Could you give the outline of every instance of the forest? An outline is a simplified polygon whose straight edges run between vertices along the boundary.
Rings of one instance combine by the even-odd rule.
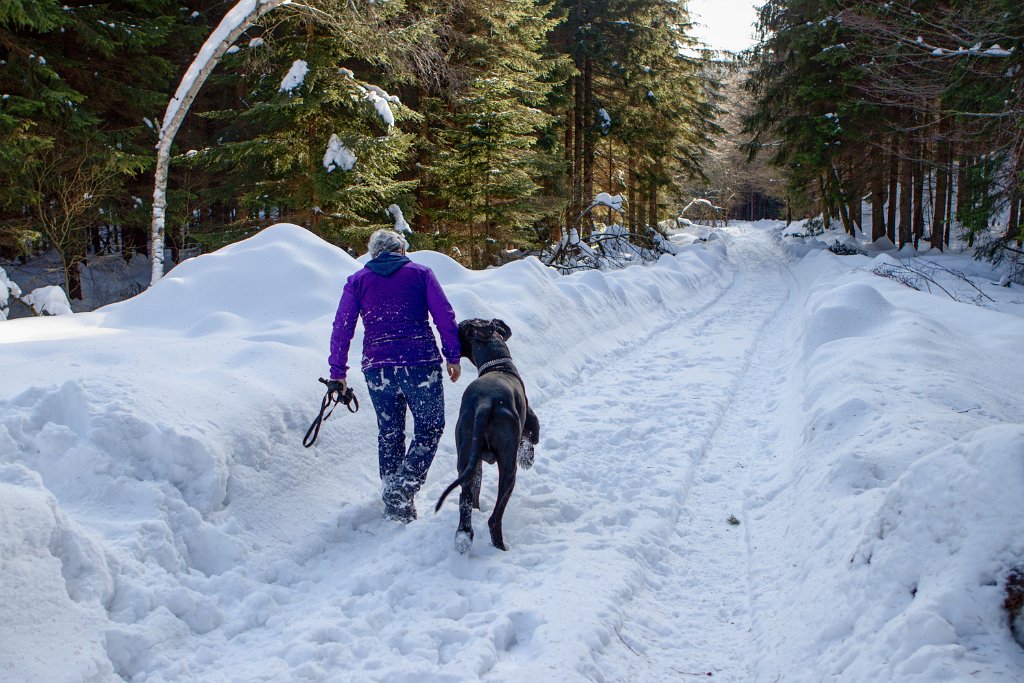
[[[659,226],[682,215],[697,220],[813,217],[895,243],[942,247],[961,238],[992,260],[1020,255],[1024,130],[1024,14],[1017,0],[940,1],[768,0],[759,10],[756,46],[741,54],[719,54],[695,40],[686,4],[669,0],[458,0],[311,0],[284,4],[246,29],[216,65],[173,141],[164,239],[172,262],[240,240],[274,223],[292,222],[339,246],[358,252],[373,229],[408,224],[413,247],[438,250],[475,269],[543,251],[571,232],[588,240],[613,223],[624,227],[632,241],[656,251]],[[69,299],[82,299],[80,268],[98,255],[120,254],[125,261],[150,255],[155,152],[167,103],[197,52],[235,3],[218,0],[124,0],[110,1],[5,0],[0,6],[0,262],[26,263],[46,253],[58,253]]]

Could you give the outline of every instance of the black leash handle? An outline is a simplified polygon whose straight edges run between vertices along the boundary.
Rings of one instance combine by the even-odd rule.
[[[356,413],[359,409],[359,403],[352,389],[346,386],[345,392],[333,392],[337,394],[336,398],[332,396],[332,390],[328,389],[322,400],[319,413],[307,431],[302,444],[307,448],[313,445],[318,437],[321,425],[332,413],[338,403],[343,403],[351,413]],[[319,381],[324,384],[330,386],[329,381],[321,377]]]

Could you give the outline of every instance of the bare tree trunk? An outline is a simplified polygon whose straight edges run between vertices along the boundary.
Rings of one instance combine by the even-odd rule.
[[[953,197],[954,193],[953,180],[954,177],[953,170],[954,163],[952,146],[947,152],[947,156],[945,160],[948,170],[948,179],[949,185],[946,200],[944,234],[944,244],[948,247],[950,243],[951,232],[951,228],[953,220]]]
[[[583,200],[583,166],[585,129],[584,114],[584,89],[581,75],[574,77],[574,138],[573,142],[572,185],[571,219],[575,221],[585,207]]]
[[[650,225],[655,228],[657,228],[658,221],[657,202],[657,184],[652,180],[649,189],[649,205],[648,212],[650,220]]]
[[[1021,236],[1019,232],[1020,223],[1019,225],[1020,208],[1021,202],[1017,192],[1016,191],[1011,195],[1010,208],[1006,234],[1004,239],[1011,240],[1020,240]]]
[[[902,248],[906,243],[911,243],[913,239],[912,228],[912,210],[913,162],[908,158],[901,160],[900,169],[899,196],[899,215],[898,238],[897,247]]]
[[[913,211],[913,242],[915,249],[919,247],[919,242],[923,235],[924,225],[923,200],[924,176],[923,162],[919,161],[921,149],[919,148],[918,159],[913,162],[913,200],[914,204]]]
[[[945,163],[946,154],[944,148],[940,146],[939,157],[939,164],[936,169],[936,187],[931,239],[930,243],[933,249],[943,250],[945,230],[947,196],[949,189],[949,170]]]
[[[971,203],[971,199],[966,176],[967,168],[972,165],[972,161],[970,157],[961,157],[958,163],[957,176],[956,219],[962,223],[964,214]]]
[[[648,224],[647,216],[648,198],[648,185],[646,179],[640,180],[640,187],[638,188],[637,207],[637,230],[642,231]]]
[[[638,195],[636,186],[637,182],[637,176],[635,166],[635,157],[631,151],[628,158],[627,194],[628,210],[627,220],[629,232],[636,234],[637,225],[637,211],[636,211]]]
[[[594,196],[594,171],[595,149],[593,129],[593,66],[592,61],[589,57],[584,60],[584,70],[583,117],[584,127],[582,132],[583,142],[583,169],[582,210],[593,202]],[[585,225],[588,235],[593,229],[593,219],[592,214],[588,214]]]
[[[884,191],[884,166],[880,157],[875,164],[873,169],[871,181],[872,185],[871,191],[872,211],[872,230],[871,237],[873,242],[878,240],[886,235],[886,226],[884,213],[885,209],[884,204],[885,200]]]
[[[823,222],[823,225],[826,231],[831,228],[831,219],[829,203],[827,198],[826,189],[826,185],[824,177],[819,175],[818,179],[820,203]]]
[[[896,213],[898,201],[898,178],[900,161],[898,152],[899,148],[898,140],[893,140],[893,148],[889,160],[888,193],[887,195],[888,199],[886,223],[886,233],[890,241],[895,244],[897,240],[896,233]]]

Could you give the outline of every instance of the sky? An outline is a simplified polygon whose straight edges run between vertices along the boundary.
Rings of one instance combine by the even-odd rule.
[[[751,46],[754,40],[754,30],[753,25],[756,21],[755,5],[762,5],[763,1],[753,2],[749,0],[689,0],[688,5],[692,20],[695,24],[694,35],[712,48],[731,51],[740,51]]]
[[[321,402],[330,331],[343,282],[363,263],[296,225],[275,225],[244,241],[183,262],[143,294],[93,312],[0,322],[0,671],[5,681],[202,683],[436,683],[544,681],[656,683],[695,679],[742,683],[821,683],[1024,680],[1024,652],[1012,639],[1002,607],[1005,576],[1024,556],[1018,518],[1024,505],[1024,367],[1019,361],[1024,298],[963,246],[927,255],[934,280],[966,302],[905,286],[875,270],[911,280],[912,248],[852,242],[863,254],[839,257],[827,250],[843,231],[804,237],[802,224],[763,223],[681,227],[671,237],[674,252],[651,264],[562,275],[533,258],[473,272],[435,251],[409,253],[435,272],[459,318],[500,318],[513,330],[508,345],[541,426],[533,468],[520,470],[504,520],[505,553],[490,545],[485,522],[495,501],[496,468],[485,464],[475,539],[465,555],[456,550],[457,501],[431,508],[457,474],[454,435],[462,393],[477,373],[467,362],[459,383],[445,383],[446,432],[417,504],[421,517],[406,526],[382,519],[374,411],[360,371],[348,378],[363,408],[335,411],[310,450],[301,441]],[[361,326],[348,360],[358,366]],[[978,290],[952,276],[953,269],[971,277]]]

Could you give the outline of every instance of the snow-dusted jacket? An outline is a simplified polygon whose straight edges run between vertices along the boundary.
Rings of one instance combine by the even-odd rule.
[[[427,317],[429,313],[439,331],[444,359],[453,364],[459,364],[460,349],[454,312],[433,272],[427,267],[413,262],[401,254],[384,252],[346,280],[335,319],[330,344],[329,361],[332,379],[344,379],[347,375],[347,357],[358,317],[362,315],[364,330],[362,369],[386,366],[415,366],[440,364],[441,358]]]

